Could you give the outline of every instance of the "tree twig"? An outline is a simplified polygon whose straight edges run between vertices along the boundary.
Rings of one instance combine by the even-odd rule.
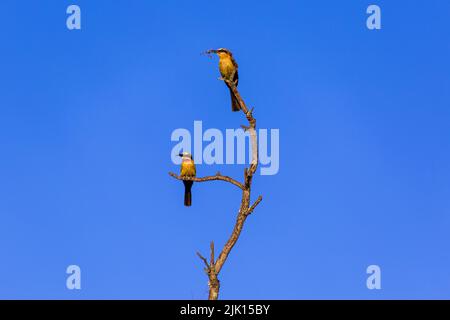
[[[172,172],[169,172],[169,175],[175,178],[175,179],[187,181],[202,182],[212,181],[216,180],[225,181],[233,184],[241,189],[244,189],[244,186],[239,182],[232,178],[228,176],[224,176],[219,174],[217,174],[213,176],[209,176],[198,178],[200,177],[182,177]]]
[[[262,196],[260,195],[257,199],[251,206],[247,211],[246,215],[250,215],[257,206],[262,200]]]
[[[203,261],[207,269],[211,268],[210,267],[210,266],[207,261],[205,257],[204,257],[198,252],[197,251],[197,256]]]
[[[214,266],[215,262],[215,258],[214,254],[215,255],[214,243],[215,242],[211,241],[210,248],[210,265],[213,266]]]

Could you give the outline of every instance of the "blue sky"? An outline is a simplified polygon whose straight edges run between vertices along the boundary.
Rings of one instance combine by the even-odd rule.
[[[207,297],[207,279],[195,251],[207,253],[211,239],[221,248],[232,230],[241,195],[235,187],[220,182],[193,185],[193,207],[184,208],[182,183],[169,177],[167,172],[179,170],[170,160],[172,130],[179,128],[193,129],[194,120],[202,120],[204,128],[234,129],[245,123],[242,115],[230,112],[229,95],[218,77],[217,60],[199,54],[204,50],[217,47],[231,48],[240,66],[240,91],[249,105],[254,106],[259,128],[280,129],[280,170],[276,176],[255,176],[253,195],[263,194],[264,200],[245,224],[245,230],[220,274],[222,299],[336,299],[450,298],[450,125],[449,1],[274,1],[128,1],[8,1],[1,2],[0,33],[0,298],[117,299],[203,299]],[[197,166],[198,176],[221,172],[241,179],[243,165]],[[66,27],[66,7],[74,2],[82,9],[82,31],[69,31]],[[382,30],[372,32],[366,28],[366,7],[373,2],[382,9]],[[66,290],[66,267],[72,263],[82,267],[82,290]],[[382,267],[382,290],[366,289],[366,268],[373,263]]]

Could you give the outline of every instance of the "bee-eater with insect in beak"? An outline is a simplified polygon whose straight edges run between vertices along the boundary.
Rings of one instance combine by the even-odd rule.
[[[216,53],[219,57],[219,70],[223,79],[233,82],[236,87],[238,86],[238,79],[239,81],[238,72],[238,65],[234,59],[232,53],[228,49],[220,48],[216,50],[209,50],[208,52],[212,53]],[[232,111],[236,112],[240,110],[240,106],[233,93],[229,87],[230,92],[232,107]]]
[[[196,170],[194,162],[191,154],[187,152],[183,152],[178,155],[182,158],[181,165],[181,169],[180,176],[183,177],[195,177],[196,175]],[[193,181],[189,181],[183,180],[184,188],[185,186],[184,201],[184,205],[187,206],[191,206],[192,202],[192,196],[191,191],[193,183]]]

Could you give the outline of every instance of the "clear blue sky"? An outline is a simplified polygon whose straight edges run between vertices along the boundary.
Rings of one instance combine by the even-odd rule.
[[[202,120],[205,128],[231,129],[245,123],[242,114],[231,113],[228,92],[218,79],[217,60],[199,54],[206,49],[225,46],[233,51],[240,67],[240,90],[249,105],[254,106],[259,127],[280,129],[280,172],[274,176],[255,176],[253,195],[262,194],[265,198],[245,226],[245,230],[221,273],[221,298],[299,299],[304,298],[450,298],[450,45],[450,1],[201,1],[86,1],[21,1],[5,0],[0,7],[0,298],[81,298],[200,299],[207,298],[207,279],[195,251],[207,252],[211,239],[221,248],[233,227],[240,195],[235,187],[220,182],[194,185],[192,208],[184,208],[182,183],[169,177],[167,171],[179,171],[170,161],[171,133],[175,128],[192,128],[194,120]],[[382,31],[369,31],[365,25],[367,6],[374,2],[382,8]],[[66,290],[66,266],[77,263],[82,269],[82,291]],[[82,31],[66,30],[66,7],[74,2],[82,9]],[[377,263],[382,269],[382,290],[366,289],[366,266]],[[241,179],[243,165],[203,166],[196,167],[200,176],[220,171]]]

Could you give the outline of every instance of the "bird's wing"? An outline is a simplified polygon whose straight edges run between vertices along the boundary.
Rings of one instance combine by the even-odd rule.
[[[235,68],[238,69],[238,65],[233,56],[234,55],[230,55],[231,60]]]
[[[235,68],[235,72],[233,77],[233,81],[237,87],[239,78],[238,73],[238,65],[234,58],[232,54],[230,54],[230,58],[232,63]]]

